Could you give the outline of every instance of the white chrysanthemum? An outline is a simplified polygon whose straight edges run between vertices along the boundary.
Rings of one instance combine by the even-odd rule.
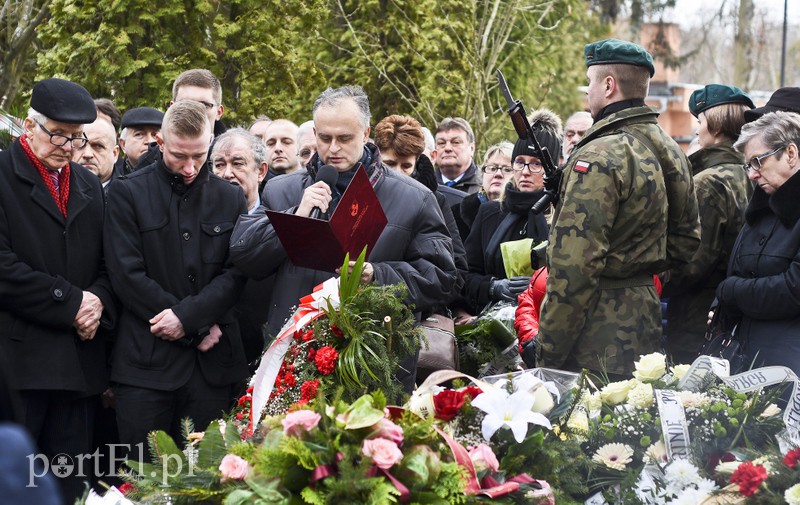
[[[673,376],[680,381],[684,377],[690,368],[691,365],[685,364],[681,364],[673,366],[671,371]]]
[[[570,430],[575,431],[582,433],[585,433],[589,431],[589,420],[588,416],[584,410],[580,408],[574,409],[567,422],[567,426]]]
[[[632,457],[634,453],[632,448],[626,444],[616,443],[610,443],[599,448],[593,456],[592,460],[609,468],[617,470],[624,470],[628,464],[632,461]]]
[[[698,482],[700,478],[699,470],[689,461],[680,459],[676,459],[671,464],[666,467],[665,472],[666,481],[680,489],[683,489]]]
[[[767,418],[779,415],[782,411],[777,405],[773,404],[769,404],[759,416],[761,418]]]
[[[645,383],[638,383],[628,392],[627,403],[633,407],[639,409],[649,409],[653,404],[654,398],[654,394],[652,385]]]
[[[796,484],[786,490],[784,494],[784,498],[788,505],[800,505],[800,484]]]
[[[680,398],[684,408],[699,408],[704,406],[709,403],[709,397],[704,393],[697,393],[689,391],[678,391],[678,397]]]
[[[646,449],[645,453],[644,464],[665,464],[668,460],[667,453],[665,445],[663,441],[659,440],[651,445]]]
[[[660,379],[666,372],[666,358],[664,354],[658,353],[652,353],[640,357],[639,361],[634,362],[635,370],[632,375],[637,379],[643,382],[651,382]]]
[[[714,481],[706,478],[702,478],[696,483],[698,491],[703,494],[708,495],[717,490],[718,490],[718,487]]]

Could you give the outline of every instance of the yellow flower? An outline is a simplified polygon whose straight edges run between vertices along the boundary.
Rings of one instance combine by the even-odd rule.
[[[666,356],[660,353],[652,353],[640,357],[640,360],[634,363],[636,369],[633,373],[634,377],[643,382],[659,380],[666,372]]]
[[[800,484],[795,484],[795,485],[787,489],[784,494],[784,498],[788,505],[800,505]]]
[[[649,409],[653,404],[654,398],[654,394],[652,385],[644,383],[638,383],[628,392],[627,403],[635,408],[642,409]]]

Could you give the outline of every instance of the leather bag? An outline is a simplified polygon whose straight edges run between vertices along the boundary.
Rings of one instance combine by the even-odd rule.
[[[445,315],[439,314],[433,314],[420,322],[427,343],[422,340],[417,367],[426,371],[447,370],[457,370],[459,365],[459,355],[457,341],[455,336],[453,319]]]

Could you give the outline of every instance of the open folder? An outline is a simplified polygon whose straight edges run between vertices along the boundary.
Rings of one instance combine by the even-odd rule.
[[[387,219],[375,192],[363,167],[359,166],[354,176],[340,200],[329,221],[270,210],[266,212],[290,260],[296,266],[332,272],[341,266],[347,252],[354,261],[366,245],[370,252],[387,224]]]

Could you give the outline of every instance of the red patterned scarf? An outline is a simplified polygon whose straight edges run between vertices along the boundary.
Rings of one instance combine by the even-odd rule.
[[[69,195],[70,183],[70,166],[68,162],[61,170],[58,179],[58,191],[54,182],[48,172],[50,172],[34,154],[29,145],[26,136],[23,135],[19,137],[20,144],[28,159],[36,169],[53,197],[62,215],[66,218]]]

